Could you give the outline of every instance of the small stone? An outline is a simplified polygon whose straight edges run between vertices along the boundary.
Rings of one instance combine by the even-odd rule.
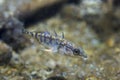
[[[88,77],[84,80],[99,80],[94,76],[89,76],[91,77]]]
[[[115,41],[113,37],[111,37],[107,40],[107,44],[109,47],[113,47],[115,45]]]

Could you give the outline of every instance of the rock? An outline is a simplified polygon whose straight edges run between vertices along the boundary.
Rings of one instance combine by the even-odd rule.
[[[29,43],[29,40],[26,39],[22,33],[23,25],[24,24],[17,19],[17,18],[10,16],[10,17],[3,19],[1,23],[0,34],[0,39],[7,43],[9,45],[14,49],[12,50],[19,51],[19,49],[23,49],[27,42]]]
[[[5,65],[3,64],[7,64],[11,61],[12,55],[12,51],[10,47],[6,44],[4,42],[0,41],[0,66]]]
[[[59,76],[53,76],[55,77],[51,77],[45,80],[67,80],[63,77]]]

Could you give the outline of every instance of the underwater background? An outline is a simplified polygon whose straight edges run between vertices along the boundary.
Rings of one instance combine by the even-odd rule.
[[[120,80],[120,0],[0,0],[0,80]],[[61,35],[62,31],[64,33],[65,39],[78,46],[82,47],[87,55],[87,59],[80,57],[63,55],[59,53],[53,53],[44,51],[44,46],[38,42],[35,38],[22,34],[22,30],[23,28],[27,30],[32,32],[47,31],[53,34],[55,30],[57,34]]]

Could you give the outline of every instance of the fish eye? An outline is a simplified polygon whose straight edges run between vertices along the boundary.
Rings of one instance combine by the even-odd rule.
[[[73,52],[74,55],[79,55],[80,54],[80,50],[78,49],[74,49]]]

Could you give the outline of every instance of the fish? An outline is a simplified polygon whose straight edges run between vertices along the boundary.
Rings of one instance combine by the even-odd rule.
[[[31,32],[24,29],[23,29],[22,33],[23,31],[23,33],[35,38],[36,40],[45,46],[49,47],[47,48],[49,49],[43,49],[46,51],[55,53],[59,53],[64,55],[75,56],[81,56],[83,58],[87,58],[87,56],[85,52],[82,47],[75,47],[75,45],[71,42],[65,39],[64,36],[64,35],[63,31],[61,35],[58,35],[55,30],[53,34],[47,31],[35,32]]]

